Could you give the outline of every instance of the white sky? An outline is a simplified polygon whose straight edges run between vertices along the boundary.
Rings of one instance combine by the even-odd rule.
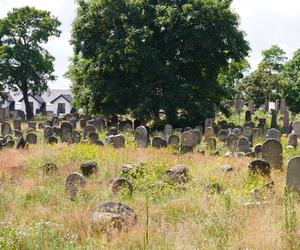
[[[240,15],[241,21],[241,29],[247,33],[247,39],[250,43],[252,49],[249,60],[254,69],[261,58],[261,51],[270,47],[275,44],[278,45],[286,51],[289,58],[295,50],[300,48],[300,0],[233,0],[232,8]],[[63,75],[66,71],[69,63],[68,59],[72,54],[72,49],[69,44],[71,24],[75,14],[75,0],[0,0],[0,17],[4,17],[8,11],[15,7],[30,6],[51,11],[53,15],[57,16],[62,23],[61,29],[62,33],[60,38],[54,38],[45,46],[56,59],[55,64],[55,73],[58,77],[57,81],[50,83],[50,88],[68,89],[70,84],[69,80],[64,78]]]

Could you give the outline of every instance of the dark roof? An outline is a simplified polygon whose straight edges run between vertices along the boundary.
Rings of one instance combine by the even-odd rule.
[[[5,92],[4,95],[4,99],[9,102],[14,102],[14,100],[10,94],[9,92]]]
[[[72,96],[70,95],[69,95],[64,94],[60,95],[50,102],[52,104],[53,103],[61,97],[63,98],[70,103],[71,103],[72,99]]]
[[[45,102],[41,96],[37,95],[34,96],[31,94],[28,95],[30,96],[36,100],[37,102],[41,103],[45,103]],[[22,102],[24,98],[23,98],[18,101],[21,102]]]

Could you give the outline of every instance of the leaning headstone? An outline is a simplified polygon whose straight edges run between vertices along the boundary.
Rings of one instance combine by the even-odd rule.
[[[37,135],[34,133],[28,133],[26,137],[26,142],[29,144],[37,144]]]
[[[236,134],[232,133],[230,133],[227,138],[227,139],[226,143],[228,148],[232,153],[236,152],[237,146],[238,136]]]
[[[250,149],[250,145],[249,141],[247,137],[241,137],[238,139],[237,146],[237,152],[240,152],[247,153],[251,151]]]
[[[295,134],[299,137],[300,135],[300,121],[295,121],[292,126]]]
[[[85,183],[85,179],[83,175],[79,173],[72,173],[66,178],[65,187],[65,191],[68,197],[73,200],[76,196],[78,192],[78,187],[82,187]]]
[[[12,130],[10,124],[7,122],[3,122],[1,125],[1,135],[4,136],[9,135],[7,134],[12,134]]]
[[[268,139],[263,143],[262,150],[262,158],[270,163],[270,165],[276,168],[282,168],[283,161],[283,157],[282,155],[283,151],[282,149],[282,145],[279,140],[273,139]]]
[[[72,141],[72,137],[73,127],[71,123],[67,122],[62,122],[61,127],[61,141],[64,142],[70,142]]]
[[[300,158],[299,156],[291,159],[288,163],[286,181],[286,186],[292,191],[300,193]]]
[[[265,137],[266,141],[268,139],[275,139],[280,141],[281,135],[280,131],[276,130],[278,129],[272,128],[268,130]]]
[[[297,136],[295,133],[291,133],[291,135],[290,133],[288,137],[288,141],[287,145],[289,146],[293,146],[291,147],[297,148],[298,143]]]
[[[181,152],[184,153],[192,152],[195,145],[195,141],[193,135],[190,131],[185,131],[187,132],[182,133],[181,138]]]
[[[148,144],[148,134],[147,130],[144,126],[140,126],[136,128],[135,133],[135,140],[137,148],[146,148]]]
[[[167,147],[167,141],[162,138],[158,136],[157,136],[153,138],[152,141],[152,147],[159,148],[157,149]]]
[[[174,147],[177,147],[180,143],[180,138],[176,135],[171,135],[168,140],[168,144]]]

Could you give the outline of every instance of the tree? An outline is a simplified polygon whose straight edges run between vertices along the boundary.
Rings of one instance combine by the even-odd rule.
[[[6,87],[15,91],[20,91],[23,95],[26,109],[27,119],[32,119],[33,113],[29,106],[28,96],[30,92],[34,95],[39,94],[47,89],[47,82],[55,79],[53,66],[54,58],[41,45],[48,42],[49,37],[54,36],[58,37],[61,33],[58,29],[60,23],[57,18],[53,17],[50,12],[36,9],[31,7],[25,7],[21,8],[16,8],[5,17],[0,20],[0,81]]]
[[[285,53],[279,46],[275,45],[269,49],[262,51],[263,60],[259,63],[258,68],[249,75],[243,78],[237,85],[237,91],[243,93],[246,100],[253,99],[256,105],[258,106],[266,102],[273,101],[282,96],[282,91],[284,87],[285,82],[281,75],[286,59]]]
[[[283,76],[286,82],[286,85],[283,92],[284,92],[284,97],[286,98],[287,104],[292,112],[299,113],[300,111],[300,49],[298,49],[294,54],[292,59],[289,60],[285,65],[283,71]]]
[[[153,118],[157,121],[161,110],[165,112],[168,121],[174,124],[180,119],[199,123],[209,116],[214,116],[214,107],[218,105],[223,95],[222,89],[217,82],[219,71],[227,65],[230,60],[240,60],[247,55],[249,48],[244,38],[244,33],[239,30],[239,20],[237,15],[230,10],[231,1],[199,0],[132,1],[124,0],[89,0],[79,2],[77,13],[73,26],[71,42],[75,52],[67,76],[72,80],[72,88],[76,103],[94,113],[100,113],[108,115],[132,113],[136,117],[145,120]]]

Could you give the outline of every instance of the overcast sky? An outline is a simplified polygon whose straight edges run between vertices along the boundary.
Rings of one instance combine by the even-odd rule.
[[[241,20],[241,29],[248,33],[246,38],[249,42],[252,49],[249,59],[253,69],[261,59],[261,51],[270,47],[274,44],[278,45],[286,51],[288,56],[291,57],[294,51],[300,47],[300,0],[234,0],[232,7],[240,16]],[[75,0],[0,0],[0,17],[5,16],[8,11],[15,7],[19,7],[27,5],[42,9],[50,10],[62,23],[61,29],[62,33],[60,38],[54,38],[45,46],[56,59],[55,64],[55,73],[58,77],[57,81],[50,83],[50,88],[68,89],[70,84],[69,80],[64,78],[63,75],[68,66],[68,59],[72,54],[72,49],[69,44],[71,24],[75,14]]]

